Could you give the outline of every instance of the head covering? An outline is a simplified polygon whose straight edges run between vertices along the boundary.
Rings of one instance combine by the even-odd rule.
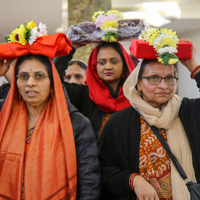
[[[178,116],[179,110],[181,103],[181,98],[177,95],[175,93],[177,89],[177,83],[171,96],[168,102],[164,105],[163,105],[161,110],[153,107],[148,103],[142,99],[135,87],[137,83],[139,73],[143,60],[141,60],[134,71],[130,74],[128,78],[124,84],[124,89],[123,87],[124,94],[131,104],[148,123],[150,125],[156,126],[157,128],[161,128],[165,129],[167,136],[168,143],[172,152],[176,157],[180,164],[183,168],[190,180],[196,182],[193,165],[192,164],[192,156],[191,151],[187,137],[182,124]],[[190,199],[188,190],[181,176],[180,176],[172,162],[171,163],[171,170],[172,188],[173,198],[177,200]]]
[[[97,52],[99,47],[96,47],[92,52],[89,58],[86,75],[86,84],[88,85],[89,89],[89,95],[91,100],[97,105],[99,109],[107,113],[111,113],[116,112],[130,106],[129,102],[125,97],[122,90],[123,86],[120,88],[119,93],[117,98],[113,98],[110,93],[109,89],[107,87],[99,77],[97,73]],[[131,58],[123,47],[120,43],[118,43],[123,53],[125,61],[128,67],[129,72],[133,71],[135,67]]]
[[[7,199],[21,199],[22,182],[23,172],[24,170],[25,184],[24,182],[25,199],[65,199],[76,200],[77,174],[77,166],[75,144],[72,126],[60,79],[56,69],[51,59],[54,86],[54,91],[53,98],[47,104],[40,115],[34,129],[30,144],[25,149],[25,143],[27,131],[28,117],[26,104],[23,100],[20,102],[16,85],[14,72],[13,75],[10,90],[0,114],[0,197]],[[34,54],[41,54],[50,57],[67,55],[71,50],[71,44],[67,37],[63,34],[52,35],[39,37],[31,46],[28,43],[23,46],[17,43],[8,43],[0,45],[0,58],[7,59],[11,59],[25,55],[29,53]]]

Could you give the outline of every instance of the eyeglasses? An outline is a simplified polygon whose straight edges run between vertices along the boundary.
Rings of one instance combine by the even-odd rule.
[[[31,76],[33,77],[35,81],[40,82],[42,81],[47,77],[49,76],[47,75],[43,72],[41,71],[37,71],[39,72],[33,72],[35,73],[31,75],[27,72],[22,72],[15,76],[19,79],[17,80],[19,80],[23,82],[24,82],[28,81]]]
[[[166,85],[171,86],[175,85],[178,79],[177,77],[170,76],[163,78],[163,77],[155,76],[148,76],[150,77],[144,76],[139,76],[142,78],[147,78],[149,83],[149,84],[153,85],[157,85],[163,80],[161,79],[165,79],[164,80],[166,84]]]

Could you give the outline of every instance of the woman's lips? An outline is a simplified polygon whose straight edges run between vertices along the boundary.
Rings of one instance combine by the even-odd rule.
[[[157,94],[164,96],[169,94],[168,93],[162,92],[160,93]]]
[[[26,91],[27,96],[32,97],[36,96],[37,94],[37,92],[35,91]]]
[[[107,76],[114,74],[110,72],[106,72],[105,75],[109,75]]]

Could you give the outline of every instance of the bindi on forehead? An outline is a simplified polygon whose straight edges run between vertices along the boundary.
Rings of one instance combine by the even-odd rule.
[[[30,69],[31,71],[33,70],[31,69]]]

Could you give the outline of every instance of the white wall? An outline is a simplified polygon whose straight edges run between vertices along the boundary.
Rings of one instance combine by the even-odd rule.
[[[195,98],[200,97],[200,93],[198,88],[196,86],[196,82],[192,79],[190,78],[190,74],[189,70],[185,67],[179,62],[178,63],[178,73],[179,83],[178,90],[178,94],[180,97],[184,97]],[[200,64],[200,30],[198,30],[191,33],[186,33],[178,36],[180,37],[178,38],[187,38],[193,41],[194,44],[196,49],[196,59],[199,64]]]
[[[4,77],[0,77],[0,86],[5,82],[7,82],[5,78]]]

